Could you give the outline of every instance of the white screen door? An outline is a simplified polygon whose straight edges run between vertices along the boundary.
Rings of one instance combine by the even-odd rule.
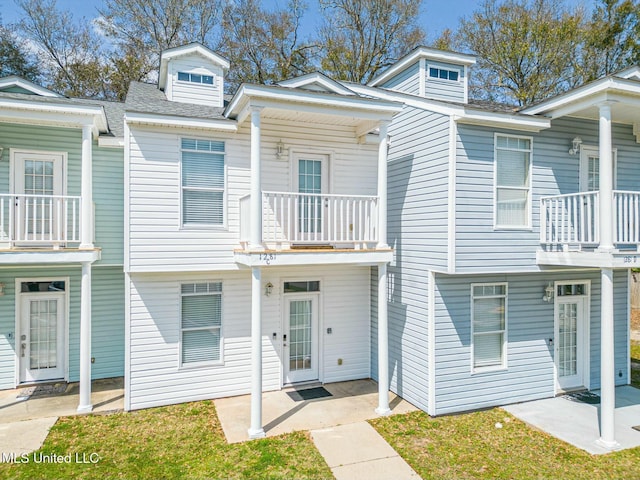
[[[297,187],[297,191],[300,195],[297,202],[297,223],[298,237],[303,241],[323,241],[324,224],[326,220],[325,203],[322,194],[328,192],[328,180],[327,176],[328,166],[328,159],[327,155],[309,154],[305,154],[294,157]]]
[[[597,147],[589,146],[582,146],[580,150],[580,191],[585,192],[598,191],[600,188],[600,171],[599,150]],[[613,157],[614,171],[614,183],[613,188],[616,188],[617,179],[616,170],[616,153],[615,149],[612,153]]]
[[[18,340],[18,347],[20,378],[20,383],[58,379],[64,378],[65,374],[64,362],[65,356],[64,341],[65,311],[65,293],[43,292],[31,294],[21,294],[20,336]]]
[[[63,154],[36,152],[16,152],[14,156],[14,192],[16,196],[15,209],[15,220],[17,239],[34,241],[41,240],[45,242],[48,238],[57,238],[58,217],[62,212],[58,212],[59,205],[53,201],[52,196],[63,196]]]
[[[317,336],[318,320],[318,300],[316,295],[309,295],[286,297],[285,337],[283,337],[285,365],[284,371],[285,379],[285,384],[289,384],[314,380],[318,380],[318,340]]]
[[[585,364],[586,344],[588,339],[587,324],[587,309],[588,295],[573,294],[567,289],[568,295],[556,297],[555,342],[555,361],[557,376],[557,382],[559,390],[567,390],[586,387],[586,368]],[[558,286],[557,291],[571,285]]]

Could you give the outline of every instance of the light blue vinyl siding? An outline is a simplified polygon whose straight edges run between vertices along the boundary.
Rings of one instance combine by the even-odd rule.
[[[417,62],[402,71],[391,79],[383,84],[381,87],[396,91],[414,95],[419,95],[420,88],[419,71],[419,62]]]
[[[547,340],[554,337],[554,304],[542,301],[542,293],[548,282],[563,280],[591,280],[591,345],[590,350],[591,388],[599,387],[599,373],[600,275],[597,270],[583,272],[526,274],[479,276],[457,276],[437,275],[436,282],[436,412],[429,412],[438,415],[554,396],[554,351]],[[508,282],[507,369],[471,374],[470,283]],[[615,305],[616,371],[622,371],[623,377],[616,377],[617,384],[626,384],[628,353],[626,346],[627,331],[626,308],[626,271],[615,271]]]
[[[69,301],[68,323],[69,339],[69,381],[79,381],[80,268],[48,266],[18,269],[0,268],[5,289],[5,295],[0,297],[0,389],[14,388],[16,362],[15,349],[15,279],[35,277],[41,278],[54,277],[69,277],[70,281],[67,290]],[[92,378],[109,378],[124,375],[124,275],[121,267],[94,267],[92,271],[92,355],[95,359],[92,369]]]
[[[95,245],[102,248],[102,258],[96,265],[102,264],[119,265],[123,264],[124,195],[123,148],[100,148],[94,140],[93,145],[93,193],[95,209]],[[10,148],[47,151],[68,152],[66,177],[67,195],[80,195],[81,185],[81,130],[74,129],[0,123],[0,137],[4,148],[0,164],[0,193],[10,193]]]
[[[437,100],[442,100],[456,102],[464,102],[464,67],[459,65],[434,61],[427,59],[425,62],[426,71],[425,80],[425,97]],[[458,81],[454,81],[431,78],[429,75],[429,67],[454,71],[459,72]]]
[[[573,119],[560,119],[552,122],[552,127],[539,133],[527,134],[533,138],[532,183],[532,229],[494,229],[494,133],[523,134],[519,132],[467,125],[458,125],[456,188],[456,271],[462,273],[481,273],[507,271],[539,271],[535,258],[536,251],[540,246],[539,202],[542,196],[579,192],[579,155],[568,155],[572,139],[578,134],[583,140],[583,145],[598,145],[598,122]],[[613,124],[613,145],[617,148],[618,180],[618,189],[640,190],[640,172],[637,161],[640,149],[633,136],[631,126]]]

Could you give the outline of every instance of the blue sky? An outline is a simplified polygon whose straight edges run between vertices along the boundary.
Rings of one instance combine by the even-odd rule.
[[[459,18],[470,15],[480,2],[476,0],[423,0],[423,11],[420,17],[421,24],[426,31],[429,39],[434,39],[446,28],[456,29]],[[72,10],[75,17],[85,17],[89,19],[94,18],[97,14],[96,7],[103,4],[103,0],[58,0],[57,4],[63,8]],[[3,23],[10,23],[18,17],[18,10],[13,0],[0,0]],[[304,20],[304,29],[313,29],[315,19],[319,18],[318,11],[317,0],[306,0],[309,8]],[[588,9],[592,8],[595,0],[566,0],[569,5],[583,5]],[[265,0],[265,5],[286,5],[287,0]]]

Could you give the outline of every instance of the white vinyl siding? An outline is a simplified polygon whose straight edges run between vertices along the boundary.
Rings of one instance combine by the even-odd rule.
[[[221,350],[222,310],[222,282],[209,282],[207,283],[189,283],[181,285],[181,365],[190,365],[215,362],[220,362],[222,358]]]
[[[222,108],[224,104],[223,94],[224,90],[224,69],[219,65],[205,61],[197,54],[173,58],[169,63],[167,83],[165,93],[169,101],[196,104]]]
[[[182,224],[186,226],[224,226],[225,169],[224,142],[216,141],[182,138],[181,146]]]
[[[507,284],[472,284],[471,289],[472,304],[471,308],[472,320],[472,365],[473,371],[481,371],[487,369],[501,368],[505,367],[505,360],[507,317],[506,309],[507,295]]]
[[[501,135],[495,135],[495,209],[494,220],[496,228],[531,228],[531,162],[532,138]]]

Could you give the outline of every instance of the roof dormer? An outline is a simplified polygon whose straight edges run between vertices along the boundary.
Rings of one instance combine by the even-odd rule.
[[[159,88],[164,91],[168,100],[178,102],[219,107],[224,107],[224,75],[229,67],[229,62],[225,59],[206,47],[198,43],[193,43],[186,45],[162,51],[160,66]]]
[[[464,103],[468,103],[468,68],[476,62],[475,56],[460,53],[445,51],[424,47],[418,47],[388,69],[377,76],[369,82],[369,86],[381,87],[430,99]]]

